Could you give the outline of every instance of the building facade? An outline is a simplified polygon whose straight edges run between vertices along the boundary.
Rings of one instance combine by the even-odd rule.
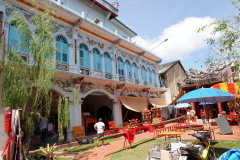
[[[123,109],[122,103],[119,98],[120,96],[143,97],[159,98],[164,96],[165,89],[160,87],[158,76],[158,66],[162,59],[157,57],[140,47],[131,42],[131,38],[137,35],[131,30],[117,19],[118,11],[117,6],[111,4],[104,0],[48,0],[51,11],[54,11],[55,22],[54,20],[55,29],[54,33],[56,40],[56,46],[58,51],[54,57],[57,62],[57,72],[56,76],[57,82],[50,87],[56,95],[61,94],[69,98],[70,122],[66,132],[68,140],[72,140],[72,127],[83,125],[85,116],[96,118],[103,118],[103,122],[114,121],[117,125],[126,121],[126,109]],[[16,27],[11,20],[10,11],[6,6],[7,4],[11,6],[20,14],[29,25],[28,26],[31,30],[36,31],[36,27],[29,20],[33,14],[30,10],[34,5],[38,5],[40,11],[44,11],[45,7],[43,0],[36,0],[35,4],[30,0],[2,0],[0,4],[0,9],[2,16],[2,27],[6,32],[6,40],[8,44],[21,41],[21,35],[16,32]],[[68,89],[71,87],[76,88],[79,95],[77,108],[73,104],[73,93]],[[50,115],[55,125],[55,120],[57,116],[57,103],[52,101],[52,107]],[[28,63],[31,64],[31,53],[24,52],[17,50],[18,54]]]

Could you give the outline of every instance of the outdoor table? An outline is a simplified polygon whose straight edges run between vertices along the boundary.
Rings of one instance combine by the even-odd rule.
[[[211,133],[209,134],[213,134],[214,140],[215,140],[214,130],[218,128],[217,126],[213,126],[215,127],[210,127],[211,129]],[[203,130],[197,130],[197,133],[201,131],[208,131],[209,133],[209,127],[205,128],[201,129]]]
[[[181,134],[185,132],[169,131],[171,132],[163,132],[159,133],[159,136],[165,136],[165,142],[167,137],[170,141],[170,138],[175,137],[176,137],[177,141],[179,136],[181,142]]]
[[[193,128],[203,127],[205,125],[185,125],[183,126],[175,127],[176,130],[179,130],[188,128],[192,127]]]

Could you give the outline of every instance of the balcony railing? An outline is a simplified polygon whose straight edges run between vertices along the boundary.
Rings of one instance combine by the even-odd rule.
[[[90,70],[85,68],[80,68],[80,74],[89,75],[90,75]]]
[[[69,65],[67,64],[57,62],[56,67],[56,69],[65,71],[69,71]]]
[[[113,75],[108,73],[106,73],[105,76],[106,79],[112,79],[113,77]]]
[[[120,76],[119,79],[119,81],[125,81],[125,77]]]

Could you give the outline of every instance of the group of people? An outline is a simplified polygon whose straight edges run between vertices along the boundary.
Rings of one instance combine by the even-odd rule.
[[[188,109],[187,113],[187,117],[189,121],[192,120],[192,122],[196,122],[195,115],[195,110],[191,109],[193,110]],[[201,108],[200,113],[200,114],[203,124],[205,124],[205,113]],[[187,111],[185,110],[184,110],[185,112]],[[181,113],[183,113],[182,111]]]

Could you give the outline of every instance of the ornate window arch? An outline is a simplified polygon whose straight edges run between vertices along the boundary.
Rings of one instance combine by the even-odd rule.
[[[17,32],[17,30],[16,21],[11,21],[10,23],[9,30],[8,45],[10,50],[13,49],[15,49],[17,53],[19,53],[27,55],[29,50],[29,47],[28,46],[25,48],[22,47],[23,38],[21,34],[21,31]]]
[[[94,70],[98,71],[102,71],[101,62],[101,53],[100,52],[97,48],[93,48],[93,58]]]
[[[142,80],[146,82],[147,82],[147,78],[145,66],[142,65]]]
[[[107,52],[105,52],[104,55],[104,61],[105,65],[104,63],[105,67],[105,72],[108,73],[112,74],[112,68],[111,57],[109,53]]]
[[[65,37],[62,35],[57,35],[56,38],[56,47],[58,51],[57,52],[56,57],[56,61],[63,63],[64,63],[68,64],[69,62],[69,51],[68,42],[66,38],[67,37]]]
[[[129,60],[126,60],[127,70],[127,76],[128,78],[132,78],[132,71],[131,64]]]
[[[135,62],[133,63],[134,69],[134,78],[138,80],[139,79],[138,72],[138,68],[136,63]]]
[[[91,69],[90,68],[90,60],[89,49],[86,44],[82,43],[79,45],[80,50],[79,51],[80,62],[79,60],[79,62],[80,64],[79,63],[80,67]]]
[[[124,66],[123,59],[120,57],[117,58],[118,64],[118,73],[120,76],[124,76]]]
[[[149,67],[148,68],[148,80],[151,84],[152,82],[152,73]]]

